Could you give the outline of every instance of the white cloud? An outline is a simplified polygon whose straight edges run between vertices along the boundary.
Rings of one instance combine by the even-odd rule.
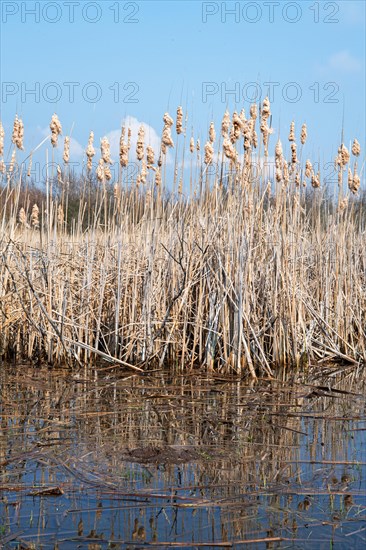
[[[355,72],[360,70],[362,66],[361,62],[355,57],[351,55],[349,51],[345,50],[333,54],[330,58],[328,62],[330,67],[333,69],[338,70],[349,72]]]
[[[362,69],[363,65],[362,61],[354,56],[347,50],[343,50],[333,54],[329,57],[324,65],[319,65],[318,70],[323,73],[332,72],[336,71],[345,73],[358,72]]]

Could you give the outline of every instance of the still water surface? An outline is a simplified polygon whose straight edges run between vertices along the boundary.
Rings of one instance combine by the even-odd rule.
[[[23,366],[15,368],[2,366],[0,374],[0,548],[75,549],[202,548],[250,548],[365,549],[366,542],[366,386],[347,369],[327,368],[327,376],[312,376],[312,383],[263,381],[253,385],[225,376],[170,376],[160,373],[143,377],[106,369],[75,374]]]

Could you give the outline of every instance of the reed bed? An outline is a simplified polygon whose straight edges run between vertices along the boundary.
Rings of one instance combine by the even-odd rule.
[[[0,307],[0,355],[7,359],[24,359],[58,365],[89,364],[102,360],[124,367],[143,370],[171,365],[187,369],[195,367],[252,376],[275,376],[277,368],[303,369],[311,362],[341,360],[358,366],[366,360],[366,215],[360,185],[363,174],[360,146],[356,138],[349,148],[342,142],[335,160],[338,181],[336,196],[330,200],[320,172],[306,155],[307,127],[302,125],[297,145],[295,123],[291,124],[286,147],[278,139],[271,157],[270,137],[272,132],[270,105],[266,97],[257,114],[257,105],[251,106],[248,120],[243,112],[224,115],[220,133],[210,124],[205,146],[185,129],[182,108],[178,107],[176,125],[168,112],[164,116],[160,151],[155,151],[147,144],[143,125],[138,132],[136,151],[138,174],[128,186],[122,177],[135,153],[131,149],[131,130],[122,127],[118,179],[112,181],[110,145],[105,137],[100,142],[100,159],[94,172],[92,163],[95,155],[94,135],[91,131],[86,151],[85,175],[78,180],[78,210],[70,209],[74,178],[69,167],[70,141],[67,135],[64,142],[63,164],[47,176],[40,204],[33,203],[27,181],[32,155],[15,171],[17,149],[23,149],[24,125],[17,116],[12,136],[13,148],[8,166],[1,160]],[[55,148],[63,128],[55,114],[50,125],[50,141]],[[173,169],[167,163],[168,150],[176,150]],[[2,155],[5,137],[1,126],[0,137]]]

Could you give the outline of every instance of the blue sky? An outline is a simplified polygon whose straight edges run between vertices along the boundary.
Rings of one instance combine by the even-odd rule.
[[[5,160],[9,160],[9,137],[15,112],[22,116],[25,127],[25,155],[42,140],[54,111],[58,114],[65,134],[73,134],[72,154],[75,160],[81,161],[90,130],[95,131],[96,143],[105,135],[110,135],[114,155],[121,123],[127,116],[135,132],[140,122],[145,123],[153,146],[157,141],[162,128],[162,115],[167,109],[175,119],[176,108],[180,103],[188,114],[188,135],[193,125],[195,136],[204,140],[211,119],[219,125],[225,109],[248,109],[252,98],[258,100],[271,92],[274,134],[271,138],[273,145],[280,134],[286,142],[290,121],[295,119],[298,131],[304,121],[308,126],[307,156],[324,162],[332,160],[340,140],[343,113],[346,144],[356,136],[365,151],[365,2],[351,0],[332,2],[284,1],[254,2],[146,1],[138,2],[108,1],[1,1],[1,117],[6,133]],[[37,154],[45,157],[46,142]]]

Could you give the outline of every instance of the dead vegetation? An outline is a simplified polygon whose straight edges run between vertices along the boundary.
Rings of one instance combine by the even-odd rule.
[[[44,195],[24,184],[27,162],[15,176],[16,151],[23,148],[24,125],[17,117],[12,139],[14,145],[9,166],[2,164],[0,256],[0,354],[7,359],[47,360],[49,364],[88,364],[99,359],[141,370],[172,363],[188,370],[197,365],[220,372],[273,376],[278,365],[303,369],[312,361],[342,360],[357,365],[366,360],[366,294],[365,207],[359,187],[364,167],[358,166],[361,150],[357,139],[349,148],[342,142],[335,161],[338,181],[336,202],[328,198],[319,167],[306,156],[307,127],[302,125],[298,145],[295,124],[291,124],[287,147],[278,140],[275,146],[272,166],[270,160],[271,113],[268,98],[259,109],[253,104],[248,120],[244,112],[224,115],[220,137],[211,123],[203,153],[195,135],[187,136],[181,107],[177,110],[176,136],[172,136],[174,120],[165,112],[160,151],[153,151],[142,126],[137,135],[136,152],[138,172],[131,185],[125,185],[123,175],[132,154],[131,133],[127,127],[121,131],[119,177],[112,182],[110,145],[107,138],[101,139],[101,152],[95,175],[92,171],[92,160],[95,155],[93,132],[86,147],[86,175],[78,180],[77,194],[69,167],[70,141],[67,135],[64,142],[63,166],[47,177]],[[55,114],[50,126],[53,150],[63,130]],[[176,162],[170,174],[166,155],[175,147]],[[36,192],[40,203],[32,202]],[[3,150],[4,132],[0,132]]]

